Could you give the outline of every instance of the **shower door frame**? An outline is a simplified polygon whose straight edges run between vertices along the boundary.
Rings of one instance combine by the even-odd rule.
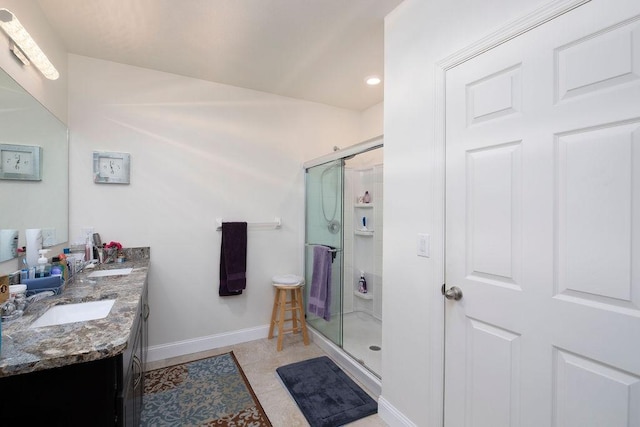
[[[308,181],[308,170],[315,167],[328,164],[337,161],[341,161],[342,174],[341,181],[340,197],[343,198],[344,192],[344,161],[357,155],[383,147],[383,135],[379,136],[346,148],[309,161],[304,163],[303,167],[305,171],[305,208],[304,212],[305,224],[305,239],[304,252],[305,278],[307,274],[306,268],[307,264],[307,256],[308,232],[307,228],[308,210],[307,195]],[[340,262],[339,266],[340,270],[339,274],[340,316],[338,328],[339,328],[337,342],[331,337],[311,324],[312,328],[332,342],[352,358],[354,358],[343,349],[343,328],[342,311],[344,288],[344,257],[342,252],[339,252],[338,255]],[[341,251],[344,245],[344,231],[342,226],[340,232],[341,239],[339,251]],[[305,303],[311,284],[309,279],[305,297]],[[345,209],[341,202],[342,209]],[[343,220],[343,214],[340,219]],[[319,242],[310,242],[313,243],[321,243]]]
[[[343,204],[344,198],[344,159],[334,159],[305,169],[305,227],[304,264],[304,273],[307,286],[304,293],[305,306],[307,306],[312,284],[312,269],[308,267],[313,264],[313,246],[319,245],[332,247],[334,251],[331,263],[331,280],[329,288],[330,296],[330,319],[326,320],[306,310],[307,324],[338,346],[342,348],[343,338],[343,331],[342,316],[344,300],[342,295],[343,287],[343,268],[344,220],[343,216],[344,210]],[[319,198],[324,218],[320,217],[316,220],[310,218],[309,204],[310,204],[309,192],[310,183],[315,183],[320,187]],[[325,192],[335,197],[334,214],[330,221],[324,213]],[[334,172],[338,174],[335,189],[330,186],[325,189],[325,173],[333,169],[337,170],[328,175],[330,179]],[[339,226],[336,232],[331,230],[334,220]],[[318,178],[311,177],[316,173],[315,169],[319,169]],[[328,188],[333,189],[334,193],[329,193]],[[338,211],[339,215],[335,216]]]
[[[383,135],[381,135],[362,142],[333,152],[331,153],[306,162],[302,165],[305,171],[310,168],[337,160],[344,159],[372,150],[383,147]]]

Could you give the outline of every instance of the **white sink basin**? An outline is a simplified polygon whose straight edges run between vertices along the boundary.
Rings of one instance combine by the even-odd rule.
[[[90,278],[101,277],[119,275],[127,275],[131,273],[132,269],[133,268],[123,268],[119,269],[99,270],[93,272],[87,276]]]
[[[35,328],[47,326],[64,324],[91,320],[102,319],[108,315],[116,299],[109,300],[104,300],[81,303],[57,305],[50,308],[41,316],[37,320],[31,324],[30,328]]]

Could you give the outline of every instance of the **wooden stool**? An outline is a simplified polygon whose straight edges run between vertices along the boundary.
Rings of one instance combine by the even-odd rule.
[[[295,333],[302,331],[304,345],[308,345],[309,341],[304,312],[304,301],[302,293],[304,283],[302,278],[294,275],[285,275],[281,276],[274,276],[272,279],[273,285],[276,290],[274,300],[268,338],[271,339],[274,335],[274,329],[277,323],[278,331],[277,352],[282,350],[283,337],[284,333],[292,332]],[[288,329],[284,329],[284,323],[288,321],[292,321],[292,327]],[[285,312],[291,312],[291,318],[285,318]],[[290,295],[290,299],[287,301],[287,291]]]

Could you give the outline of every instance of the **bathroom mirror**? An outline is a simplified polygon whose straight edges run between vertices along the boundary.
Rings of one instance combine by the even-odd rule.
[[[52,246],[68,241],[68,132],[66,126],[10,77],[4,70],[0,69],[0,144],[7,144],[29,147],[41,147],[41,180],[10,179],[0,178],[0,262],[7,261],[16,255],[9,249],[12,234],[11,230],[18,230],[18,246],[25,246],[25,229],[38,228],[43,229],[43,238],[45,246]]]

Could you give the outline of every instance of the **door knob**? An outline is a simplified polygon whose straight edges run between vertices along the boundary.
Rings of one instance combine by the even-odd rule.
[[[453,300],[457,301],[461,299],[463,295],[462,290],[455,286],[453,286],[447,290],[443,293],[445,297],[449,300]]]

